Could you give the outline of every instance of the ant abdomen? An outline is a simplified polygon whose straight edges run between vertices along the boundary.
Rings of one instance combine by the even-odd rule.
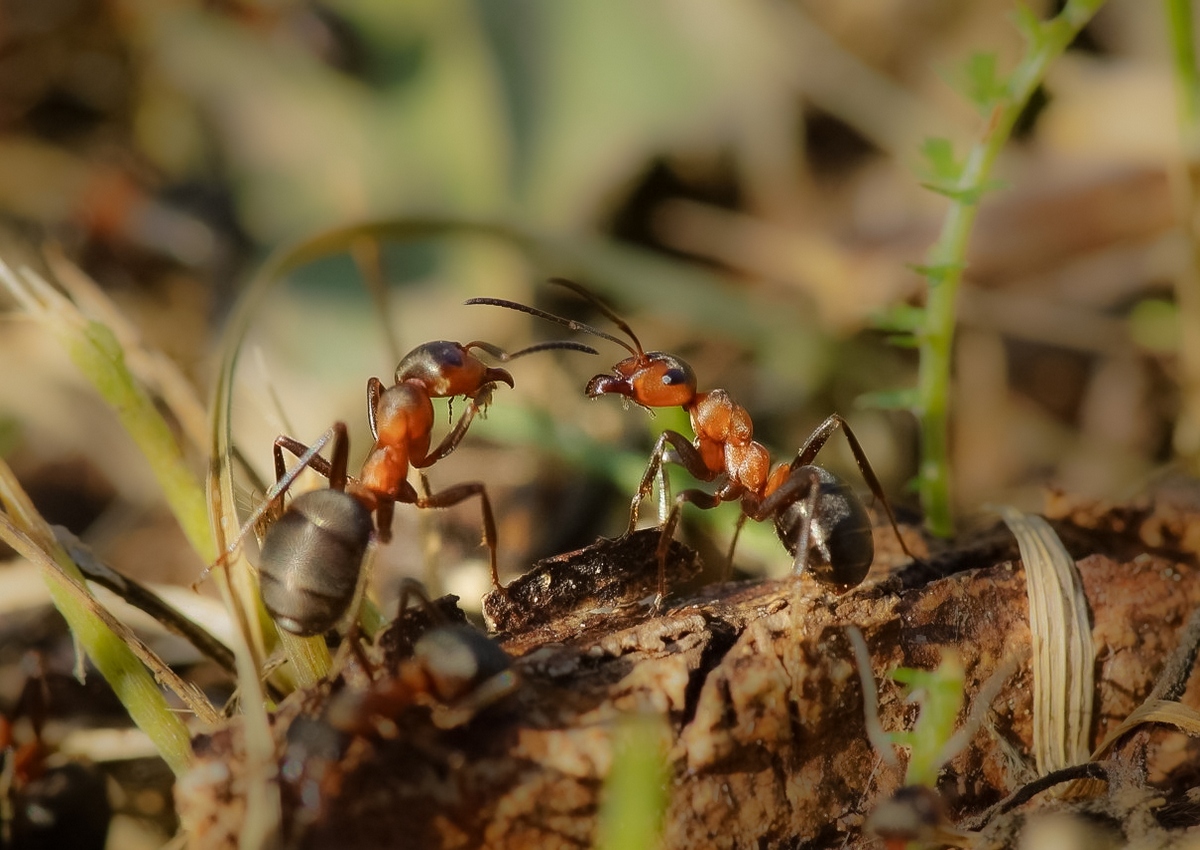
[[[353,599],[360,568],[373,531],[371,512],[356,498],[342,490],[322,489],[305,493],[296,498],[280,518],[269,529],[263,542],[260,568],[260,588],[265,608],[280,627],[301,637],[321,634],[333,628],[347,611]]]
[[[809,526],[807,559],[803,562],[807,571],[824,584],[846,589],[860,584],[868,573],[874,558],[874,547],[871,518],[863,503],[846,482],[821,467],[807,466],[796,469],[793,474],[812,474],[819,483],[819,491],[814,504],[812,518],[808,517],[810,500],[801,497],[776,514],[774,521],[778,537],[794,557],[806,522]]]

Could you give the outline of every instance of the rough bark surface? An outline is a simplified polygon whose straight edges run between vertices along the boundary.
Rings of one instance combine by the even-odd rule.
[[[671,601],[663,616],[650,616],[640,600],[654,592],[653,531],[540,564],[508,600],[492,600],[487,608],[520,678],[519,688],[457,729],[436,728],[427,706],[415,705],[398,712],[387,735],[328,738],[325,749],[311,743],[327,689],[295,698],[275,720],[282,760],[292,753],[291,778],[283,781],[286,839],[304,847],[582,848],[593,845],[598,800],[609,768],[616,723],[624,712],[655,712],[669,722],[671,782],[664,848],[837,847],[877,846],[862,828],[878,802],[901,786],[901,771],[883,766],[865,731],[863,692],[845,627],[860,628],[870,648],[884,729],[909,728],[916,710],[888,675],[897,666],[933,668],[946,648],[957,650],[967,673],[967,710],[979,689],[1008,658],[1021,658],[969,746],[949,763],[938,784],[951,821],[961,824],[1030,780],[1031,709],[1028,610],[1022,566],[1005,532],[993,530],[972,543],[930,555],[923,566],[906,565],[885,533],[876,530],[881,553],[867,583],[840,598],[806,579],[719,584]],[[1078,563],[1091,610],[1097,688],[1093,737],[1097,742],[1143,700],[1200,596],[1200,575],[1192,546],[1200,521],[1188,510],[1060,508],[1057,529]],[[197,848],[231,847],[238,803],[237,726],[203,741],[201,763],[177,793],[180,809]],[[604,600],[587,593],[588,613],[520,589],[551,587],[564,559],[572,565],[606,558],[603,574],[625,560],[628,586]],[[310,739],[304,766],[318,795],[297,790],[295,742]],[[1158,773],[1165,779],[1188,758],[1177,742]],[[672,577],[693,567],[688,552],[678,545],[671,553]],[[923,547],[916,533],[905,530],[913,547]]]

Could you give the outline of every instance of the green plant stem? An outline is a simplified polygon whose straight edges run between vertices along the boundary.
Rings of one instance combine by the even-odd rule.
[[[1011,135],[1014,124],[1050,66],[1102,4],[1104,0],[1071,0],[1057,17],[1040,25],[1038,38],[1010,77],[1004,97],[993,107],[981,137],[967,155],[938,239],[927,256],[928,293],[925,325],[918,334],[920,355],[916,410],[921,426],[921,464],[918,475],[918,488],[930,531],[944,537],[953,533],[949,478],[949,401],[950,373],[957,291],[962,278],[968,241],[978,210],[979,201],[998,154]]]
[[[1177,275],[1175,288],[1180,324],[1179,366],[1181,391],[1180,410],[1173,437],[1175,451],[1194,474],[1200,471],[1200,239],[1197,234],[1197,199],[1200,195],[1200,75],[1197,71],[1196,51],[1193,33],[1193,17],[1190,0],[1166,0],[1165,5],[1176,90],[1181,147],[1181,155],[1173,170],[1172,183],[1175,205],[1187,249],[1186,262]]]

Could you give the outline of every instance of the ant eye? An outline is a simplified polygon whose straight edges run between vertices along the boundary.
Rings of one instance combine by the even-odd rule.
[[[683,370],[677,368],[673,368],[665,372],[661,379],[663,385],[672,386],[682,384],[686,382],[686,376]]]

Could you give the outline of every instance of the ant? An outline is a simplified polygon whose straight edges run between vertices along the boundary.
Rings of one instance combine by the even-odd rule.
[[[280,772],[286,791],[296,803],[296,812],[289,828],[296,834],[318,821],[327,802],[341,795],[343,774],[339,766],[355,738],[374,741],[400,738],[405,713],[416,707],[428,708],[430,721],[437,730],[454,730],[469,723],[476,715],[513,693],[520,683],[509,655],[494,641],[464,621],[453,622],[440,604],[432,602],[418,581],[407,579],[402,587],[399,608],[393,627],[407,631],[418,625],[425,629],[413,643],[407,635],[399,640],[403,648],[391,674],[381,677],[364,689],[346,687],[331,697],[318,717],[301,713],[288,727]],[[408,605],[410,597],[417,597],[422,611],[414,616]]]
[[[325,712],[325,718],[331,726],[351,735],[397,736],[394,717],[414,704],[430,706],[432,723],[440,729],[452,729],[466,724],[480,712],[514,691],[519,682],[510,657],[496,642],[466,622],[449,622],[446,616],[431,600],[417,581],[405,581],[400,598],[398,621],[408,609],[409,597],[416,597],[431,625],[412,645],[411,656],[400,662],[394,675],[380,680],[365,690],[343,690],[332,699]]]
[[[905,554],[915,559],[900,534],[892,509],[854,433],[840,414],[832,414],[810,435],[791,463],[780,463],[771,470],[768,450],[753,439],[751,415],[722,389],[698,393],[696,375],[687,361],[663,351],[646,352],[629,324],[587,289],[571,281],[557,278],[550,281],[585,298],[627,335],[633,344],[583,323],[503,299],[475,298],[466,303],[494,305],[520,311],[617,343],[632,355],[615,364],[611,373],[593,376],[584,390],[589,399],[612,393],[645,408],[680,406],[689,414],[695,440],[666,429],[656,441],[646,470],[631,503],[627,536],[636,527],[640,505],[658,479],[664,507],[668,499],[664,460],[677,463],[702,482],[718,482],[715,493],[690,488],[677,494],[663,522],[656,555],[659,563],[658,590],[653,609],[661,610],[666,593],[666,555],[685,501],[707,510],[727,501],[740,500],[741,512],[729,551],[728,571],[737,539],[746,520],[773,520],[779,539],[794,557],[793,572],[798,576],[810,568],[816,580],[844,589],[857,585],[866,577],[874,557],[870,515],[848,484],[813,462],[834,431],[843,431],[865,482],[882,505]]]
[[[27,677],[11,715],[0,713],[0,847],[24,848],[43,847],[68,847],[101,850],[105,846],[112,814],[104,772],[91,763],[77,759],[63,760],[44,739],[43,733],[51,712],[51,700],[65,687],[75,697],[81,689],[77,682],[47,671],[39,654],[31,651],[22,662]],[[31,737],[19,733],[14,726],[20,717],[28,720]]]
[[[598,353],[589,346],[567,341],[539,343],[510,354],[487,342],[434,341],[417,347],[400,361],[390,388],[373,376],[367,386],[368,418],[375,441],[356,480],[348,476],[348,440],[346,424],[338,422],[312,447],[282,434],[273,442],[276,484],[238,535],[238,542],[269,512],[275,510],[289,486],[306,466],[329,479],[328,489],[310,491],[294,499],[267,531],[261,549],[260,588],[266,608],[281,629],[304,637],[327,632],[342,618],[354,597],[364,557],[373,531],[381,542],[390,541],[394,504],[401,501],[422,508],[445,508],[479,495],[483,516],[484,544],[488,547],[492,584],[503,593],[498,574],[495,522],[486,489],[481,482],[462,483],[437,493],[419,495],[407,478],[410,467],[425,469],[450,454],[463,438],[476,414],[486,408],[497,383],[515,386],[507,370],[488,366],[470,352],[477,348],[504,362],[534,352],[561,349]],[[465,396],[468,407],[440,444],[430,451],[434,414],[431,398]],[[300,460],[290,471],[284,461],[285,448]],[[332,438],[329,461],[318,452]]]

